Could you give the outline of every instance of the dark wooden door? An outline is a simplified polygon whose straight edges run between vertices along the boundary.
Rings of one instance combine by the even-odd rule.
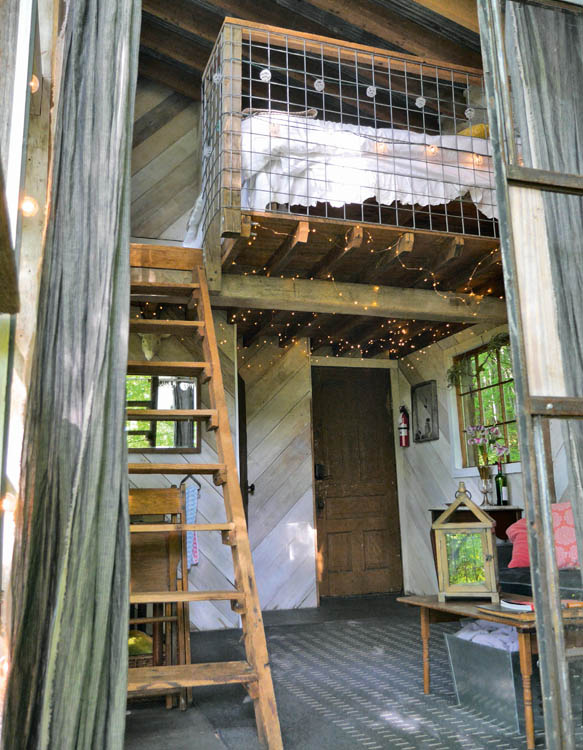
[[[328,367],[312,367],[314,446],[316,469],[316,503],[318,546],[318,571],[320,596],[336,596],[398,591],[402,589],[402,571],[390,387],[388,370],[378,369]]]

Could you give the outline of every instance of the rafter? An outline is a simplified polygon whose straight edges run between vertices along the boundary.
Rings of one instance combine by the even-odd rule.
[[[358,4],[348,0],[310,0],[310,4],[340,17],[379,37],[389,44],[394,45],[413,54],[432,59],[475,67],[481,67],[481,58],[479,54],[452,42],[397,14],[389,11],[372,0],[359,0]]]
[[[144,14],[142,20],[140,39],[141,45],[157,53],[161,54],[187,66],[202,72],[206,65],[212,46],[204,43],[204,41],[183,33],[178,33],[157,22],[155,18]]]
[[[322,260],[311,270],[310,276],[323,279],[330,275],[333,270],[340,261],[346,258],[351,251],[360,248],[363,242],[364,234],[362,226],[357,225],[352,227],[347,231],[343,240],[335,244]]]
[[[165,59],[145,48],[140,48],[139,74],[144,77],[167,86],[176,92],[184,95],[195,101],[200,101],[201,94],[200,87],[201,76],[199,72],[193,69],[187,69],[184,65],[179,65],[170,60]]]
[[[416,3],[442,16],[467,29],[479,34],[479,25],[477,13],[477,5],[476,0],[415,0]]]
[[[299,221],[296,225],[294,232],[286,237],[284,241],[274,253],[266,264],[266,274],[268,277],[279,273],[286,268],[290,261],[295,248],[299,243],[304,244],[307,242],[309,235],[309,221]]]
[[[142,9],[149,14],[213,43],[215,42],[221,27],[223,18],[219,12],[210,12],[192,3],[186,2],[174,2],[170,3],[166,0],[142,0]]]
[[[394,261],[400,258],[403,262],[413,252],[415,240],[415,236],[413,232],[404,232],[389,250],[376,253],[376,260],[368,266],[362,277],[362,281],[366,283],[374,283],[391,267]]]

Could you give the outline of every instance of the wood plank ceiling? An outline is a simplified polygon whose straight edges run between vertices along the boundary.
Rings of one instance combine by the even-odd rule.
[[[139,76],[155,81],[192,100],[199,101],[202,73],[225,16],[231,16],[439,60],[481,68],[480,44],[475,0],[221,0],[214,2],[203,0],[143,0]],[[375,273],[371,279],[370,241],[356,242],[349,261],[345,258],[339,265],[331,252],[318,247],[318,242],[333,248],[339,243],[346,247],[345,227],[327,227],[311,236],[307,244],[298,245],[281,264],[276,251],[281,244],[274,245],[274,234],[266,224],[265,231],[257,231],[252,247],[239,248],[223,269],[231,273],[272,273],[306,278],[315,277],[422,288],[504,296],[497,239],[474,241],[468,237],[463,248],[454,247],[450,238],[437,238],[440,248],[437,261],[427,262],[426,243],[415,240],[412,246],[394,250],[394,238],[380,237],[371,248],[382,251],[374,261]],[[310,336],[313,348],[330,347],[335,355],[356,350],[369,357],[382,351],[398,358],[465,327],[461,325],[350,316],[251,310],[229,310],[230,320],[238,322],[245,346],[257,346],[264,337],[278,335],[283,346],[289,346],[296,338]],[[291,221],[290,238],[297,225]],[[386,254],[387,245],[394,251]]]

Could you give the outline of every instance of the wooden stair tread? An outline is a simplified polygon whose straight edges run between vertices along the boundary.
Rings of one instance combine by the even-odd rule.
[[[243,601],[245,597],[243,593],[233,590],[228,591],[222,590],[209,590],[205,591],[151,591],[130,593],[130,604],[165,603],[204,601]]]
[[[140,282],[132,282],[130,291],[132,295],[138,294],[141,295],[164,296],[181,296],[189,299],[192,293],[200,288],[199,283]]]
[[[178,335],[194,333],[201,333],[205,326],[204,321],[194,320],[169,320],[163,319],[159,320],[143,319],[134,319],[130,321],[130,332],[139,333],[149,333],[174,334]]]
[[[132,668],[128,670],[128,693],[134,693],[170,690],[183,687],[195,687],[220,684],[242,684],[257,681],[257,672],[245,661],[238,662],[227,662]]]
[[[201,523],[197,524],[181,524],[165,523],[161,524],[149,523],[141,523],[139,524],[130,524],[130,533],[168,532],[171,531],[234,531],[234,523],[205,524]]]
[[[154,409],[127,409],[127,419],[138,421],[174,421],[195,419],[206,420],[217,418],[217,411],[213,409],[187,409],[183,410],[173,409],[164,410]]]
[[[159,463],[142,462],[138,463],[129,463],[128,468],[129,474],[160,474],[183,475],[193,474],[210,475],[220,472],[224,472],[226,468],[226,464],[195,464],[189,463],[167,464]]]
[[[136,361],[128,361],[127,370],[127,374],[146,375],[178,375],[194,377],[204,371],[210,372],[210,364],[206,362],[155,361],[140,360]]]

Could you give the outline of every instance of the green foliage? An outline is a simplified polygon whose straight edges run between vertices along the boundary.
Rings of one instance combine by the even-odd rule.
[[[126,401],[131,402],[149,402],[142,407],[133,404],[131,408],[149,408],[152,396],[152,377],[140,375],[133,376],[129,375],[126,378]],[[161,447],[174,448],[174,421],[158,421],[154,423],[155,435],[155,447]],[[148,449],[152,447],[147,435],[137,435],[127,434],[128,448],[141,448]],[[151,430],[152,425],[151,421],[141,421],[134,420],[126,422],[127,432],[134,431]],[[161,387],[171,387],[168,385],[161,385]],[[195,426],[195,441],[196,439],[196,424]]]
[[[461,532],[459,533],[445,533],[449,581],[450,585],[485,583],[485,567],[481,534],[473,532]]]
[[[472,358],[462,357],[456,360],[446,373],[447,377],[448,387],[454,387],[460,384],[466,378],[471,378],[479,375],[485,370],[487,375],[492,376],[497,352],[503,348],[506,348],[505,361],[510,371],[509,377],[512,377],[512,368],[510,359],[509,342],[509,334],[504,332],[492,337],[486,346],[485,350],[480,354],[477,372],[474,371],[474,366]]]

